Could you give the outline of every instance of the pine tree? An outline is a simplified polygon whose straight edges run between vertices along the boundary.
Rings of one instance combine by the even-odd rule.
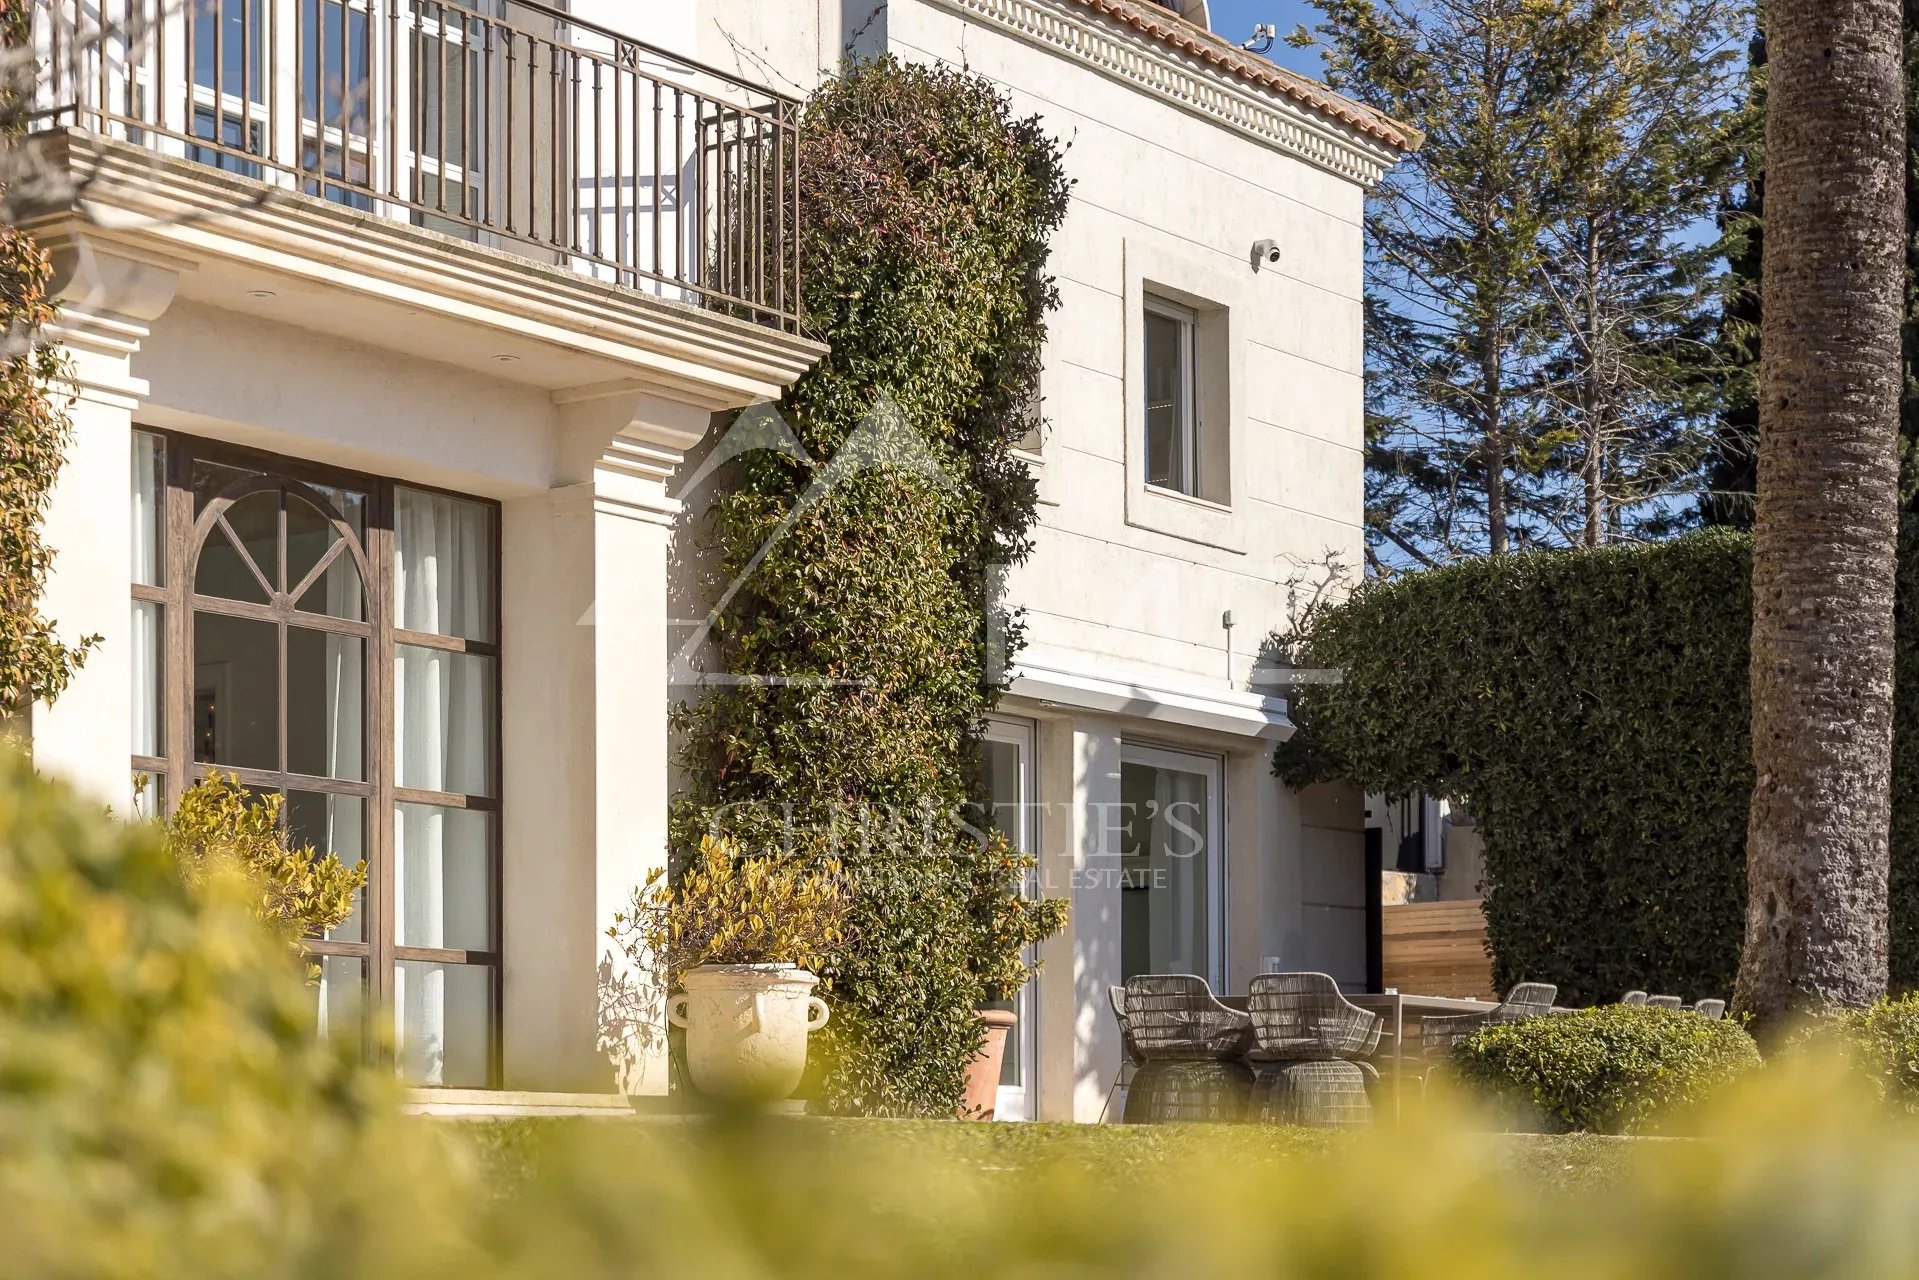
[[[1424,145],[1382,183],[1369,207],[1367,554],[1375,572],[1521,548],[1656,534],[1689,510],[1672,496],[1694,490],[1712,416],[1699,372],[1718,352],[1711,329],[1718,264],[1687,237],[1711,212],[1733,147],[1729,44],[1738,0],[1313,0],[1326,21],[1294,42],[1321,44],[1329,81],[1428,131]]]
[[[1547,154],[1556,178],[1555,215],[1546,226],[1542,280],[1563,334],[1545,400],[1547,425],[1559,442],[1555,465],[1542,473],[1541,513],[1564,541],[1593,547],[1622,538],[1658,537],[1681,523],[1696,489],[1717,403],[1715,330],[1722,277],[1719,249],[1696,232],[1713,211],[1751,117],[1731,107],[1738,60],[1725,0],[1613,0],[1576,15],[1585,45],[1570,45],[1576,59],[1560,130]]]

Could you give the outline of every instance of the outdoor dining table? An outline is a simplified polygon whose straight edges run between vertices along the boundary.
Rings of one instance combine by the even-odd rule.
[[[1345,998],[1354,1005],[1380,1016],[1391,1039],[1390,1054],[1385,1049],[1385,1035],[1381,1036],[1381,1048],[1375,1064],[1385,1077],[1388,1064],[1393,1085],[1393,1111],[1395,1123],[1399,1120],[1406,1058],[1406,1020],[1409,1013],[1417,1020],[1427,1015],[1448,1015],[1489,1011],[1497,1007],[1497,1001],[1470,998],[1417,995],[1390,989],[1382,994],[1346,994]],[[1218,1000],[1229,1007],[1243,1011],[1249,1006],[1246,995],[1221,995]],[[1424,1057],[1415,1047],[1414,1060],[1419,1063]]]
[[[1393,1102],[1395,1121],[1399,1118],[1406,1057],[1405,1021],[1409,1012],[1419,1019],[1427,1015],[1448,1015],[1489,1011],[1498,1005],[1495,1001],[1465,998],[1417,995],[1390,989],[1382,994],[1349,994],[1346,998],[1355,1005],[1381,1016],[1391,1037],[1390,1065],[1393,1084]]]

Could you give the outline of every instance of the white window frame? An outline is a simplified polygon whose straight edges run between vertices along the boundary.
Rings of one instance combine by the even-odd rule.
[[[1032,721],[995,716],[988,718],[983,740],[1015,746],[1018,759],[1018,792],[1014,820],[1006,825],[1016,848],[1037,858],[1039,849],[1035,802],[1036,766],[1036,727]],[[994,1119],[1005,1121],[1037,1120],[1039,1022],[1037,981],[1029,981],[1014,999],[1019,1025],[1020,1085],[998,1087]],[[1029,876],[1023,892],[1036,896],[1040,890],[1036,872]],[[1037,959],[1037,948],[1031,948],[1025,958],[1030,965]],[[996,811],[1007,801],[996,797],[994,803]],[[994,817],[996,827],[1002,822],[997,811]]]
[[[1121,743],[1121,763],[1201,775],[1207,780],[1206,875],[1207,968],[1201,976],[1217,991],[1224,989],[1227,948],[1226,889],[1227,861],[1225,843],[1227,832],[1225,820],[1224,758],[1218,755],[1127,740]]]
[[[1174,403],[1178,422],[1177,460],[1184,486],[1158,484],[1148,479],[1147,486],[1151,491],[1186,498],[1200,497],[1200,466],[1197,385],[1197,315],[1194,310],[1153,294],[1144,297],[1144,314],[1174,322],[1176,326],[1178,386]],[[1143,377],[1141,387],[1143,431],[1150,437],[1150,393]],[[1150,459],[1150,438],[1141,438],[1142,457]],[[1147,328],[1142,323],[1142,358],[1144,362]]]

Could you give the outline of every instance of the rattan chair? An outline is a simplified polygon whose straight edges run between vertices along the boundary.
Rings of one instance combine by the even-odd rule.
[[[1204,980],[1194,975],[1142,975],[1128,981],[1115,1012],[1123,1005],[1122,1030],[1141,1060],[1128,1091],[1123,1115],[1126,1123],[1243,1120],[1253,1081],[1249,1067],[1239,1059],[1251,1047],[1253,1031],[1250,1016],[1219,1003]]]
[[[1378,1078],[1370,1064],[1354,1060],[1371,1054],[1377,1047],[1383,1028],[1382,1018],[1348,1003],[1334,979],[1322,973],[1261,974],[1250,983],[1248,1006],[1256,1042],[1247,1059],[1254,1075],[1251,1118],[1270,1122],[1335,1127],[1366,1125],[1372,1121],[1367,1077]]]
[[[1370,1055],[1376,1048],[1384,1026],[1379,1015],[1363,1010],[1347,1001],[1334,978],[1322,973],[1277,973],[1254,976],[1249,987],[1248,1010],[1254,1030],[1254,1059],[1337,1060]]]
[[[1618,1003],[1625,1006],[1644,1006],[1648,998],[1648,992],[1634,989],[1623,994]]]
[[[1436,1065],[1450,1060],[1453,1048],[1484,1026],[1516,1021],[1550,1012],[1558,990],[1552,983],[1517,983],[1499,1004],[1484,1011],[1424,1018],[1421,1025],[1421,1047],[1429,1062]]]
[[[1720,1020],[1724,1018],[1727,1003],[1724,999],[1711,998],[1699,1000],[1693,1007],[1693,1011],[1710,1020]]]
[[[1650,995],[1645,1002],[1648,1007],[1662,1008],[1674,1010],[1681,1010],[1684,1006],[1681,997],[1670,995]]]
[[[1121,1036],[1122,1058],[1103,1103],[1100,1122],[1104,1123],[1112,1105],[1113,1094],[1126,1084],[1128,1071],[1137,1069],[1144,1061],[1134,1041],[1127,1018],[1126,991],[1125,986],[1110,986],[1109,991],[1109,1001],[1117,1021]]]

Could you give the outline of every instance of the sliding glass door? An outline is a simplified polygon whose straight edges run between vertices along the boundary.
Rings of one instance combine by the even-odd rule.
[[[1200,975],[1218,987],[1223,977],[1223,828],[1221,806],[1221,763],[1220,758],[1128,743],[1123,747],[1121,780],[1122,930],[1121,966],[1126,980],[1144,973],[1180,973]]]

